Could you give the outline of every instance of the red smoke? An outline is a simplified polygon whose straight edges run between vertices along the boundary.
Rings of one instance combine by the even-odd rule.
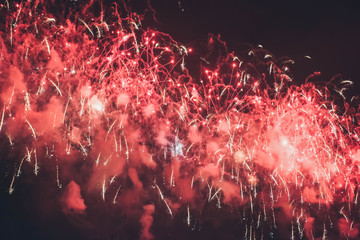
[[[147,240],[154,239],[154,236],[151,234],[150,230],[153,220],[152,214],[153,214],[155,210],[155,206],[151,204],[149,204],[143,206],[144,212],[140,219],[140,222],[142,226],[141,235],[140,239],[143,240]]]
[[[63,211],[68,214],[74,213],[78,214],[80,213],[84,213],[86,209],[86,204],[85,206],[84,200],[81,195],[81,190],[79,185],[73,181],[71,181],[66,187],[62,200],[63,206]]]

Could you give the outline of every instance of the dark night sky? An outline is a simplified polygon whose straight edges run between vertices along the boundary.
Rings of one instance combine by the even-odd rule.
[[[360,89],[360,73],[359,68],[360,44],[360,9],[355,1],[252,1],[248,0],[244,1],[224,0],[219,1],[209,0],[184,0],[180,1],[172,0],[154,0],[150,3],[157,13],[156,17],[159,21],[159,29],[170,34],[175,39],[181,42],[189,44],[197,40],[206,41],[208,33],[219,34],[226,43],[230,51],[238,51],[248,44],[255,46],[260,44],[277,58],[287,56],[295,61],[295,81],[301,81],[314,71],[320,71],[322,75],[322,80],[327,81],[337,74],[342,74],[344,79],[349,79],[355,82],[356,89]],[[311,60],[304,58],[305,54],[311,56]]]

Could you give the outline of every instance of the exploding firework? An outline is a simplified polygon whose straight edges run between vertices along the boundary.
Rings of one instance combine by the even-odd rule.
[[[97,3],[83,4],[77,13],[65,12],[66,19],[58,18],[50,13],[49,6],[40,1],[12,4],[6,1],[1,7],[2,14],[0,57],[0,90],[1,106],[0,125],[4,174],[8,183],[8,194],[15,195],[22,175],[37,179],[42,172],[47,172],[56,190],[63,213],[87,231],[95,224],[108,233],[96,233],[106,239],[119,230],[118,236],[143,239],[166,238],[177,226],[189,234],[198,234],[204,229],[212,228],[227,231],[226,224],[238,229],[234,236],[246,239],[281,238],[326,238],[330,235],[351,238],[358,237],[358,184],[360,155],[358,121],[356,111],[345,97],[342,90],[352,84],[345,80],[339,88],[328,83],[316,84],[309,80],[303,85],[294,84],[288,68],[289,61],[278,62],[266,51],[260,48],[251,49],[246,60],[227,52],[225,44],[218,37],[210,36],[207,55],[199,60],[196,74],[187,61],[197,50],[180,44],[164,33],[141,27],[142,16],[127,11],[126,7],[113,4],[105,11],[100,3],[101,11],[96,15]],[[98,211],[106,212],[124,228],[111,230],[99,224]],[[132,224],[133,232],[128,234],[124,229]],[[118,217],[128,219],[126,223]]]

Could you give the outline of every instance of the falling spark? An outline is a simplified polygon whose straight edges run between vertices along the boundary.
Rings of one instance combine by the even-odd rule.
[[[169,213],[173,219],[173,213],[169,205],[164,197],[164,196],[159,187],[156,183],[154,183],[157,189],[162,200],[165,204],[167,208]]]
[[[35,140],[36,140],[37,137],[36,136],[35,130],[34,129],[28,120],[26,120],[26,122],[28,125],[30,129]]]
[[[0,128],[0,132],[1,132],[3,125],[4,121],[5,109],[5,104],[3,107],[2,116],[1,114]]]

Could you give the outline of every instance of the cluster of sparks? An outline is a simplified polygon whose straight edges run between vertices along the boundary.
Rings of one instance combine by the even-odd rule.
[[[355,114],[348,109],[342,114],[327,86],[319,87],[312,83],[296,86],[284,67],[278,66],[270,55],[256,53],[254,49],[248,53],[267,67],[263,74],[252,74],[247,63],[231,54],[222,57],[215,67],[203,57],[199,77],[193,78],[186,67],[186,61],[196,50],[179,44],[168,35],[154,30],[142,30],[140,16],[132,13],[122,19],[115,3],[106,23],[103,11],[97,19],[84,14],[92,5],[85,5],[82,16],[59,22],[44,10],[43,4],[38,1],[21,3],[13,6],[6,1],[0,10],[8,15],[2,27],[0,47],[0,135],[8,142],[6,148],[17,148],[21,158],[14,162],[14,171],[11,175],[9,193],[13,193],[16,183],[24,167],[31,166],[35,175],[42,169],[42,162],[51,160],[56,165],[57,185],[61,189],[63,184],[72,180],[78,183],[83,191],[97,194],[103,201],[123,205],[130,196],[150,214],[163,208],[171,220],[181,211],[187,212],[185,221],[190,227],[193,222],[192,213],[213,202],[219,208],[225,206],[240,209],[247,222],[245,238],[256,238],[264,227],[276,228],[277,222],[275,209],[281,207],[288,213],[293,238],[314,236],[310,226],[315,220],[308,210],[309,206],[315,206],[323,212],[335,204],[338,209],[337,223],[328,215],[323,222],[321,236],[325,238],[330,228],[341,228],[340,233],[353,238],[358,232],[354,227],[359,220],[354,213],[358,204],[358,185],[360,155],[358,125]],[[78,169],[80,175],[87,175],[82,182],[63,171],[62,166],[74,165],[79,162],[86,162],[86,170]],[[83,202],[72,209],[86,211]],[[145,227],[144,238],[151,238],[150,229]],[[144,205],[150,201],[155,205]]]

